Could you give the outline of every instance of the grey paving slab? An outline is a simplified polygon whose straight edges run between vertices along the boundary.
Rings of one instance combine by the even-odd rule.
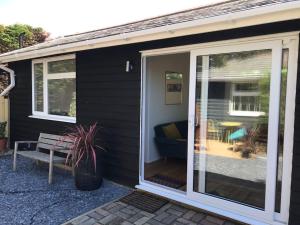
[[[161,208],[154,213],[150,213],[134,208],[134,207],[118,201],[115,201],[103,206],[98,207],[91,212],[81,217],[85,219],[83,222],[76,225],[84,225],[88,222],[86,217],[89,217],[95,219],[94,212],[101,215],[105,214],[105,217],[96,221],[95,225],[106,225],[104,224],[113,225],[117,224],[126,225],[228,225],[242,225],[240,224],[211,214],[205,213],[201,210],[193,209],[171,202]],[[63,225],[75,225],[75,224],[75,221],[80,221],[80,217],[67,223]],[[117,207],[124,207],[120,209],[122,210],[115,212],[113,209]]]

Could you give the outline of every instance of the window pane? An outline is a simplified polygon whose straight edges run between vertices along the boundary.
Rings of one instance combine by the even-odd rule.
[[[200,121],[200,126],[195,126],[194,171],[193,190],[200,193],[240,203],[257,208],[264,209],[265,205],[267,162],[268,131],[270,84],[270,80],[272,61],[272,50],[261,50],[257,51],[252,51],[200,56],[197,57],[197,85],[202,89],[196,89],[196,121]],[[239,116],[230,113],[229,107],[237,111],[257,111],[264,112],[253,116],[249,115]],[[241,84],[236,86],[235,91],[246,92],[238,95],[232,96],[232,91],[235,84]],[[202,62],[202,68],[198,63]],[[259,90],[259,95],[255,94]]]
[[[34,110],[39,112],[43,112],[43,64],[41,63],[36,63],[38,64],[34,64]]]
[[[49,114],[54,115],[68,116],[72,117],[76,117],[76,84],[75,79],[57,79],[53,80],[48,80],[48,95],[49,107],[48,105]]]
[[[56,73],[62,73],[71,72],[75,72],[75,59],[67,59],[69,60],[64,60],[48,62],[48,72],[49,74]]]
[[[283,151],[284,135],[285,115],[286,93],[287,78],[288,64],[288,53],[289,53],[288,49],[284,49],[283,52],[282,64],[281,77],[281,86],[280,105],[279,126],[278,148],[278,157],[277,162],[278,160],[277,173],[276,195],[276,201],[275,208],[276,212],[280,212],[281,196],[282,177],[283,163]]]

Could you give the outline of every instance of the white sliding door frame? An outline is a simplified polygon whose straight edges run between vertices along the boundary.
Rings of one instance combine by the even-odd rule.
[[[290,199],[291,186],[292,164],[293,153],[294,143],[294,132],[295,110],[296,93],[297,81],[297,73],[299,41],[299,36],[296,36],[283,43],[283,49],[288,49],[288,61],[287,84],[286,92],[285,111],[285,124],[284,128],[283,159],[283,168],[281,194],[281,198],[280,213],[275,213],[275,219],[279,221],[284,222],[288,221],[289,217]]]
[[[288,220],[290,199],[293,143],[294,141],[294,118],[296,89],[298,53],[299,32],[285,33],[224,41],[160,49],[148,50],[142,52],[142,57],[141,100],[140,156],[140,165],[139,184],[137,188],[150,192],[228,217],[252,224],[274,224],[279,225],[286,224]],[[268,154],[267,173],[272,174],[267,176],[266,185],[265,211],[237,203],[202,194],[192,192],[193,186],[194,143],[195,111],[196,59],[196,55],[207,55],[230,52],[240,52],[261,49],[272,49],[272,77],[270,89],[271,95],[278,99],[271,100],[269,109],[270,115],[269,121],[273,120],[268,126],[269,131],[268,142],[268,149],[273,149],[272,154]],[[146,61],[148,56],[154,56],[180,53],[190,52],[191,59],[190,64],[189,121],[188,126],[189,130],[188,143],[188,156],[187,193],[159,185],[144,179],[144,158],[145,141],[147,101],[146,92]],[[276,88],[280,89],[281,69],[281,61],[282,50],[288,48],[289,52],[285,118],[284,139],[283,172],[282,179],[281,206],[280,213],[275,213],[275,204],[276,174],[269,171],[276,171],[277,163],[277,149],[278,139],[274,137],[278,134],[279,100],[280,93],[276,92]]]
[[[234,202],[200,193],[193,192],[193,179],[188,180],[187,187],[187,197],[193,199],[198,199],[198,201],[211,205],[216,205],[219,207],[229,209],[233,211],[242,213],[252,217],[259,218],[266,222],[272,221],[274,216],[276,180],[277,156],[279,109],[280,88],[282,49],[282,41],[278,40],[271,41],[246,44],[238,44],[231,46],[217,47],[195,50],[191,51],[191,67],[194,66],[191,70],[190,76],[197,76],[196,72],[195,61],[198,56],[203,56],[203,64],[202,89],[201,106],[201,125],[200,134],[201,139],[206,137],[206,128],[208,80],[208,72],[209,64],[204,62],[209,62],[208,57],[213,54],[220,54],[233,52],[234,49],[238,49],[234,52],[240,52],[269,49],[272,50],[272,62],[270,90],[269,113],[268,133],[267,160],[267,170],[265,195],[265,210],[258,209],[244,205],[240,203]],[[193,168],[194,160],[192,155],[194,154],[194,139],[188,138],[188,152],[189,156],[188,161],[188,173],[193,175],[194,171]],[[193,106],[195,103],[194,98],[192,98],[189,105],[191,110],[189,114],[192,118],[189,119],[193,125],[193,121],[195,109]],[[195,91],[196,84],[191,83],[190,90],[195,96]],[[202,185],[200,185],[200,191],[206,178],[200,176],[199,181]],[[200,146],[200,152],[206,147],[204,141]],[[191,137],[195,129],[191,129],[188,136]],[[203,161],[201,155],[204,155],[200,153],[200,159],[200,164]],[[200,171],[201,175],[206,171]],[[191,82],[197,81],[194,78]]]

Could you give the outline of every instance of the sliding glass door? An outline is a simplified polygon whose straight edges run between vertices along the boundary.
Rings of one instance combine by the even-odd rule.
[[[194,200],[217,207],[229,209],[265,219],[273,217],[275,200],[279,118],[282,48],[280,40],[260,43],[218,47],[191,51],[189,122],[188,189],[188,196]]]
[[[139,188],[219,214],[251,224],[259,223],[270,224],[287,224],[289,217],[293,145],[294,141],[294,125],[299,33],[291,35],[259,37],[187,46],[181,49],[173,48],[143,52],[142,104],[141,137],[141,172]],[[176,104],[169,104],[169,96],[177,96]],[[173,81],[169,82],[170,76],[178,77]]]

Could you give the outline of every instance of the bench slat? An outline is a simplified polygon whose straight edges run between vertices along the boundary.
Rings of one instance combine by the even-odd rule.
[[[65,142],[61,140],[55,140],[42,138],[40,137],[38,141],[40,143],[52,145],[55,147],[61,148],[60,147],[66,148],[70,148],[72,144],[68,142]]]
[[[68,142],[72,143],[73,141],[70,139],[66,137],[59,135],[48,134],[44,133],[40,133],[40,136],[38,137],[42,138],[56,140],[64,140],[64,142]]]
[[[60,152],[68,154],[68,153],[72,151],[67,149],[69,148],[67,148],[61,147],[47,144],[41,143],[39,143],[38,146],[38,148],[40,148],[48,150],[55,150],[55,152]]]
[[[38,148],[48,149],[49,150],[57,148],[57,149],[60,148],[56,146],[56,147],[53,145],[41,143],[38,143]]]
[[[20,151],[16,153],[25,157],[49,163],[50,161],[50,155],[45,153],[34,151]],[[62,157],[57,156],[53,156],[53,162],[57,163],[60,162],[65,162],[66,159]]]

